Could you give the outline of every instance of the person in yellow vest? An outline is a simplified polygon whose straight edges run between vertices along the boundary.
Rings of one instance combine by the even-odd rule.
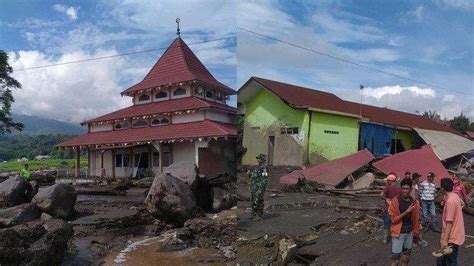
[[[25,164],[23,169],[21,170],[20,175],[24,181],[29,182],[30,180],[31,173],[30,173],[29,169],[29,165],[27,164]]]

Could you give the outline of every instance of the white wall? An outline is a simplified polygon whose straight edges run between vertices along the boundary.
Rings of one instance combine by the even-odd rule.
[[[198,167],[199,165],[199,148],[207,148],[209,143],[209,139],[208,141],[203,140],[201,141],[196,140],[198,141],[195,141],[195,163]]]
[[[183,142],[181,143],[177,143],[173,144],[172,150],[173,158],[173,162],[183,161],[186,162],[195,162],[195,146],[194,142]]]
[[[167,92],[167,97],[163,98],[158,98],[157,100],[156,95],[157,94],[161,91],[159,91],[155,91],[153,94],[153,102],[163,101],[165,100],[169,100],[170,98],[170,94],[169,89],[162,89],[160,90],[164,92]]]
[[[105,131],[109,131],[113,129],[113,124],[111,123],[107,123],[109,124],[92,125],[90,127],[90,132],[96,132]]]
[[[147,92],[149,93],[144,93],[144,94],[148,94],[150,97],[150,99],[148,101],[139,101],[139,97],[143,95],[143,94],[138,94],[134,96],[134,100],[135,104],[140,104],[149,103],[153,100],[150,100],[152,99],[151,96],[152,98],[151,92]]]
[[[187,114],[173,115],[172,118],[172,123],[175,124],[191,122],[199,121],[203,121],[204,119],[204,111],[200,111],[198,112]]]
[[[223,122],[226,123],[232,123],[233,121],[232,117],[228,115],[228,113],[216,111],[214,110],[206,110],[206,118],[210,120]]]

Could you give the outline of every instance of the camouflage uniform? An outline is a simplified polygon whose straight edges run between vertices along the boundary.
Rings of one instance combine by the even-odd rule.
[[[268,178],[268,171],[266,165],[258,165],[251,171],[250,180],[251,202],[252,212],[252,216],[256,215],[260,217],[264,216],[263,215],[264,203],[264,195]]]

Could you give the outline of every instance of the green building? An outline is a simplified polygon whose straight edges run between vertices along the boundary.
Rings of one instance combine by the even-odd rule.
[[[240,112],[244,114],[243,137],[243,145],[246,150],[241,164],[248,165],[256,164],[255,156],[261,153],[267,154],[269,165],[281,166],[285,165],[290,166],[312,165],[346,156],[366,148],[375,155],[392,154],[424,145],[423,141],[413,128],[420,128],[454,133],[452,129],[439,124],[434,121],[419,115],[346,101],[333,94],[325,92],[256,77],[252,77],[241,87],[238,93],[238,104]]]

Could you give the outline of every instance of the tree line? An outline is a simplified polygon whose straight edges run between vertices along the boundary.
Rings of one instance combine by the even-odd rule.
[[[53,158],[62,159],[70,159],[74,158],[74,152],[71,150],[61,150],[55,147],[58,144],[74,137],[74,135],[60,134],[37,135],[15,134],[9,134],[1,135],[0,133],[0,161],[8,161],[25,157],[31,160],[38,155],[48,155]]]

